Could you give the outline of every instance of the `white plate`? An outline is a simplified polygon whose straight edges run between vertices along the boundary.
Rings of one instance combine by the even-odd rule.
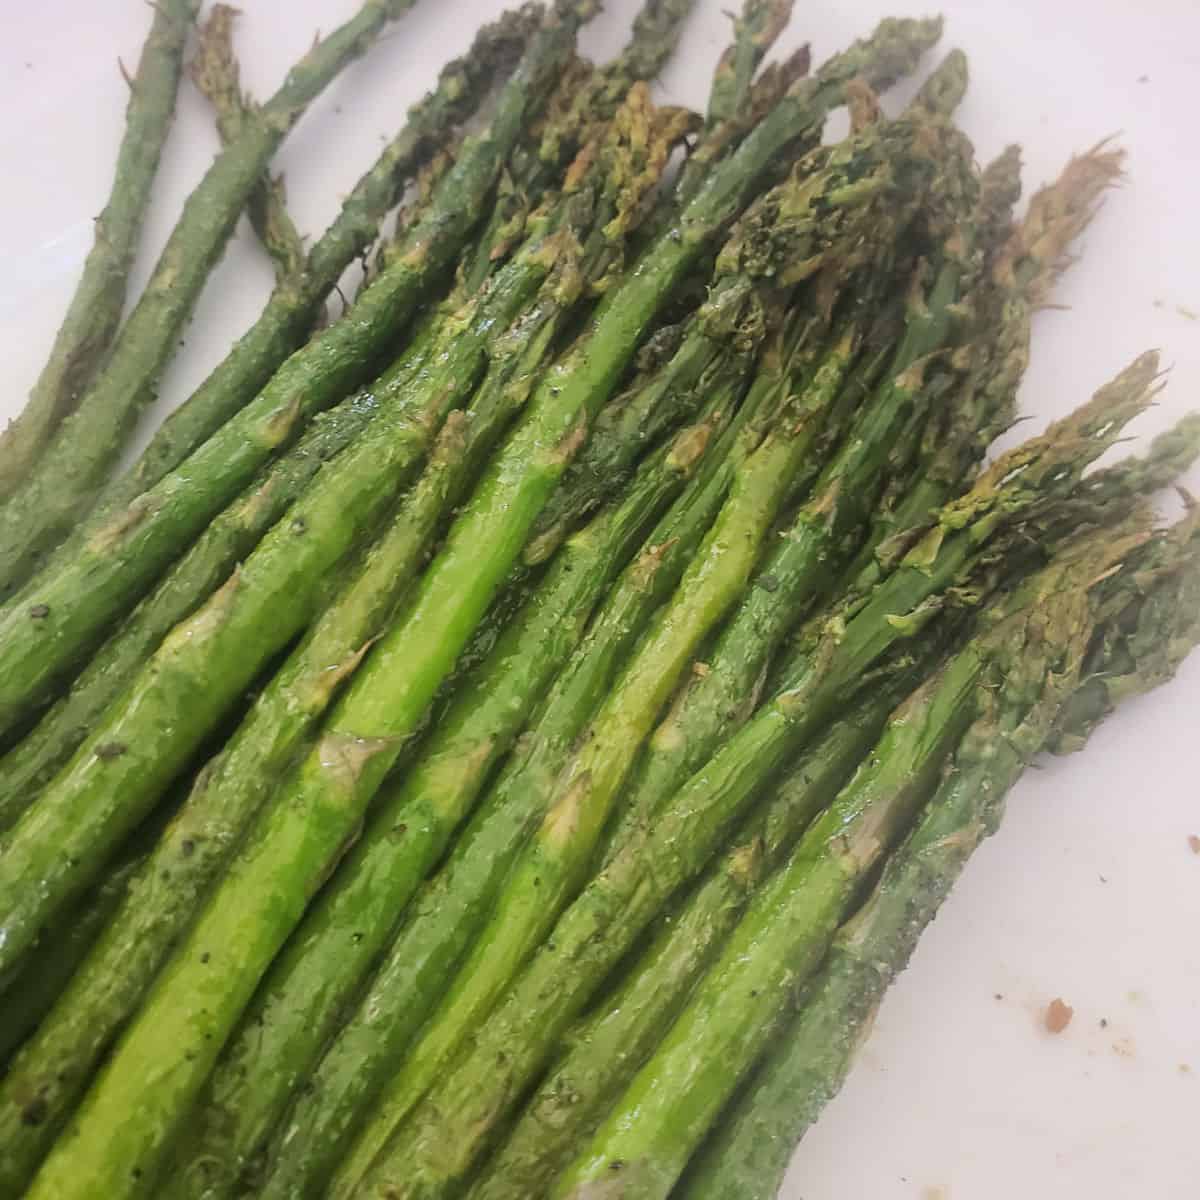
[[[1171,687],[1128,707],[1100,733],[1083,756],[1048,764],[1019,785],[1004,830],[982,851],[886,1005],[852,1080],[798,1153],[786,1194],[794,1200],[1009,1200],[1016,1195],[1074,1200],[1183,1199],[1200,1189],[1200,862],[1186,838],[1200,832],[1198,728],[1200,661],[1192,661]],[[1200,9],[1194,0],[1150,0],[1135,6],[1108,0],[945,0],[948,45],[961,45],[971,56],[973,83],[960,117],[985,160],[1012,139],[1024,144],[1027,186],[1052,177],[1070,153],[1118,130],[1131,153],[1129,184],[1111,196],[1056,297],[1072,311],[1045,313],[1037,322],[1034,360],[1022,397],[1030,431],[1068,410],[1147,346],[1159,346],[1175,370],[1160,406],[1137,429],[1151,434],[1200,401],[1200,326],[1185,310],[1200,312],[1200,160],[1195,117],[1200,79]],[[135,62],[149,16],[139,0],[12,0],[0,7],[0,289],[1,418],[16,411],[42,362],[90,239],[90,220],[107,194],[126,94],[114,59]],[[475,27],[502,9],[502,0],[426,2],[316,103],[279,156],[299,225],[316,232],[447,57],[464,49]],[[215,274],[163,386],[158,415],[183,399],[257,313],[271,279],[264,258],[243,230]],[[267,95],[319,28],[330,29],[356,7],[354,0],[240,0],[245,83],[257,96]],[[184,197],[208,163],[216,143],[204,105],[186,85],[156,191],[137,280],[143,281]],[[809,38],[820,58],[865,31],[900,0],[801,0],[783,49]],[[667,98],[700,104],[728,26],[717,0],[698,0],[699,9],[660,89]],[[585,39],[590,51],[617,49],[637,2],[611,0]],[[1040,1030],[1040,1010],[1056,995],[1075,1006],[1075,1022],[1056,1039]]]

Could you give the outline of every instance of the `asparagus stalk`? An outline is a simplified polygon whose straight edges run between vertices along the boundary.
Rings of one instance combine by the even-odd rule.
[[[1112,443],[1123,423],[1150,401],[1157,360],[1147,355],[1079,412],[998,461],[967,498],[944,511],[945,532],[929,536],[866,605],[847,618],[832,617],[826,637],[800,663],[791,685],[733,735],[673,798],[652,828],[626,846],[579,895],[464,1051],[391,1140],[379,1162],[380,1174],[391,1168],[391,1185],[401,1197],[442,1195],[462,1180],[512,1103],[542,1067],[563,1032],[677,888],[700,872],[762,785],[787,758],[801,751],[836,706],[856,691],[866,671],[929,622],[947,592],[960,595],[973,570],[989,569],[989,542],[1051,496],[1068,492],[1087,464]]]
[[[751,101],[754,78],[763,59],[787,25],[793,8],[793,0],[746,0],[741,16],[734,18],[734,41],[721,55],[714,73],[705,121],[706,129],[710,130],[729,121],[747,119]]]
[[[348,62],[364,53],[386,24],[410,8],[414,0],[366,0],[358,14],[312,48],[289,72],[282,86],[245,125],[237,142],[221,152],[191,196],[165,247],[149,283],[112,346],[103,367],[22,488],[0,512],[0,576],[11,588],[30,576],[41,558],[70,533],[72,524],[94,500],[145,407],[153,397],[160,375],[209,273],[219,257],[265,165],[306,107]]]
[[[890,711],[903,695],[907,672],[864,694],[845,720],[836,723],[765,798],[729,849],[676,910],[663,916],[657,933],[628,975],[564,1036],[562,1053],[468,1193],[469,1200],[511,1200],[543,1194],[591,1135],[678,1012],[696,979],[708,966],[764,876],[780,859],[811,818],[828,804],[876,740]]]
[[[494,792],[402,928],[362,1002],[314,1072],[312,1089],[299,1096],[290,1119],[277,1139],[272,1172],[261,1189],[264,1197],[317,1194],[412,1036],[441,994],[442,983],[481,923],[522,841],[543,807],[545,790],[587,717],[656,607],[673,588],[727,490],[732,472],[760,440],[779,393],[774,380],[753,387],[729,429],[706,456],[695,479],[646,540],[646,548],[623,573],[585,638],[569,657],[539,711],[496,784]],[[350,865],[350,887],[359,892],[389,872],[389,824],[379,821]],[[441,753],[441,742],[413,773],[415,814],[439,805],[448,764],[473,760]],[[737,404],[741,371],[718,355],[711,378],[719,412]],[[449,796],[470,801],[485,777],[471,770]],[[501,638],[488,662],[488,672],[507,673],[509,638]],[[384,810],[409,829],[416,827],[389,803]],[[561,573],[573,574],[575,553],[565,558]],[[462,747],[479,755],[480,733]],[[539,603],[533,613],[557,614]],[[580,536],[586,554],[589,530]]]
[[[806,834],[784,868],[768,882],[656,1051],[609,1114],[590,1145],[556,1183],[552,1196],[585,1196],[598,1178],[620,1179],[622,1194],[666,1198],[736,1085],[779,1028],[795,988],[814,971],[853,900],[856,889],[899,838],[933,788],[941,767],[981,708],[1000,710],[1011,723],[1021,723],[1039,693],[1070,689],[1093,626],[1088,586],[1122,561],[1147,536],[1141,530],[1116,539],[1108,530],[998,603],[998,623],[974,639],[895,713],[876,748],[828,810]]]
[[[304,497],[217,593],[167,640],[42,797],[42,802],[15,827],[0,872],[4,935],[0,965],[30,942],[40,921],[81,889],[100,867],[103,855],[140,817],[198,743],[272,653],[282,648],[314,615],[325,573],[383,513],[390,494],[425,453],[443,414],[472,388],[496,325],[503,328],[544,278],[556,256],[553,244],[535,244],[485,296],[442,329],[444,352],[435,357],[436,370],[416,373],[410,381],[404,357],[373,390],[393,394],[371,426]],[[575,26],[570,20],[550,24],[530,51],[531,61],[509,82],[493,126],[457,164],[446,185],[462,171],[471,179],[483,165],[492,176],[498,143],[514,136],[540,72],[554,62]],[[25,613],[24,625],[53,624],[54,607]],[[121,746],[119,755],[97,755],[97,747]],[[444,198],[447,204],[462,190],[455,184]],[[389,277],[383,276],[369,291],[376,293]],[[148,717],[156,736],[144,735]]]
[[[633,84],[654,79],[674,50],[684,22],[694,5],[694,0],[646,0],[633,22],[630,40],[620,55],[599,69],[577,57],[566,65],[540,119],[512,152],[482,235],[458,269],[462,287],[468,295],[478,289],[524,234],[528,217],[587,139],[589,130],[609,121]]]
[[[5,1063],[5,1076],[15,1068],[9,1055],[38,1030],[90,951],[103,927],[122,901],[148,851],[160,835],[186,791],[180,787],[131,838],[108,865],[108,873],[77,908],[64,914],[20,967],[14,983],[0,1001],[0,1061]],[[35,1093],[24,1096],[21,1116],[27,1125],[38,1125],[47,1114]],[[0,1170],[0,1195],[15,1195],[19,1190]]]
[[[215,4],[199,33],[196,52],[189,67],[192,80],[214,109],[218,134],[224,147],[236,142],[247,122],[253,120],[253,105],[241,90],[240,73],[233,49],[233,25],[238,13],[229,5]],[[305,257],[303,239],[286,208],[286,197],[282,177],[272,177],[266,170],[247,200],[246,211],[251,225],[275,266],[277,277],[286,278],[299,274]]]
[[[9,726],[96,638],[97,634],[178,552],[180,542],[196,534],[276,449],[290,441],[310,415],[346,393],[361,377],[364,366],[385,349],[426,288],[460,247],[481,209],[496,174],[542,90],[544,82],[573,39],[575,20],[549,21],[530,47],[523,65],[507,84],[489,130],[465,147],[421,221],[407,235],[408,252],[361,294],[353,311],[287,360],[265,389],[180,466],[91,531],[76,555],[46,574],[1,612],[0,725]],[[79,580],[88,580],[85,602]]]
[[[1097,725],[1121,702],[1168,681],[1200,638],[1198,591],[1200,580],[1200,512],[1195,507],[1149,549],[1145,561],[1139,561],[1110,584],[1115,595],[1106,595],[1103,601],[1110,616],[1089,648],[1081,683],[1064,705],[1047,744],[1056,754],[1081,750]]]
[[[681,1181],[679,1195],[687,1200],[765,1200],[776,1195],[794,1147],[841,1085],[886,989],[906,965],[924,928],[931,922],[975,848],[1000,824],[1006,795],[1036,751],[1060,729],[1086,736],[1100,715],[1089,702],[1089,667],[1068,662],[1050,678],[1025,712],[1006,703],[1007,694],[983,698],[983,711],[962,741],[953,764],[914,831],[891,858],[865,906],[840,930],[822,970],[802,994],[797,1011],[776,1043],[782,1049],[766,1058],[721,1118],[716,1131]],[[1175,540],[1172,577],[1153,583],[1146,595],[1129,567],[1103,586],[1116,585],[1134,610],[1134,640],[1145,635],[1144,646],[1173,646],[1165,662],[1154,649],[1144,664],[1135,656],[1124,661],[1111,701],[1140,693],[1165,681],[1186,651],[1200,639],[1194,597],[1176,591],[1180,570],[1194,574],[1197,562],[1194,531],[1180,527],[1157,541]],[[1101,622],[1093,640],[1126,639],[1120,618]],[[1015,676],[1025,674],[1018,661]]]
[[[0,503],[9,499],[33,472],[42,453],[91,384],[117,332],[124,305],[126,287],[159,159],[173,116],[186,43],[200,0],[166,0],[157,6],[135,75],[130,81],[130,99],[112,187],[106,206],[97,221],[94,241],[47,362],[31,392],[25,408],[0,435]]]

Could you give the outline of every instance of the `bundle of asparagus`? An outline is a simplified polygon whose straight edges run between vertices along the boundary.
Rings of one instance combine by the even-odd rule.
[[[408,3],[368,0],[358,17],[317,46],[262,108],[241,95],[229,10],[217,5],[200,34],[191,74],[213,104],[224,148],[186,208],[144,295],[118,330],[125,277],[197,5],[159,5],[138,73],[114,197],[49,366],[1,449],[0,618],[0,1197],[632,1197],[773,1195],[792,1147],[842,1080],[863,1026],[1032,754],[1078,746],[1117,703],[1168,678],[1196,640],[1197,518],[1160,530],[1149,501],[1200,453],[1200,419],[1186,418],[1142,458],[1088,471],[1159,391],[1157,355],[1143,355],[1073,414],[979,470],[991,442],[1013,422],[1033,321],[1122,160],[1103,145],[1072,161],[1019,218],[1016,149],[981,171],[953,116],[967,86],[966,57],[951,51],[895,119],[876,95],[915,69],[941,23],[893,19],[810,74],[807,50],[762,66],[789,19],[791,0],[746,0],[702,115],[653,102],[649,85],[679,38],[690,0],[647,0],[619,57],[595,66],[575,51],[590,0],[526,7],[483,29],[348,198],[329,232],[306,247],[265,164],[306,103]],[[276,265],[277,284],[260,319],[124,475],[109,474],[216,257],[243,209]],[[402,199],[409,201],[361,291],[332,325],[321,320],[326,295]],[[825,142],[825,117],[847,105],[848,136]]]

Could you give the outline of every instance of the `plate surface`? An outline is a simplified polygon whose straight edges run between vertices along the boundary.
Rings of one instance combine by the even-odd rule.
[[[1004,829],[980,853],[887,1003],[851,1080],[797,1154],[786,1193],[790,1200],[1008,1200],[1015,1195],[1081,1200],[1195,1196],[1200,1177],[1200,861],[1187,839],[1200,832],[1199,655],[1172,686],[1129,706],[1097,735],[1084,755],[1045,764],[1015,790]],[[1072,152],[1116,132],[1130,151],[1129,182],[1110,197],[1055,298],[1070,309],[1038,317],[1033,362],[1023,393],[1024,434],[1074,406],[1145,347],[1159,346],[1174,370],[1161,404],[1138,424],[1138,434],[1151,435],[1200,402],[1200,163],[1194,117],[1200,66],[1200,9],[1193,0],[1149,0],[1135,7],[1112,0],[943,0],[947,43],[968,50],[974,81],[960,117],[985,161],[1011,140],[1023,143],[1028,189],[1053,176]],[[0,419],[17,411],[48,350],[109,185],[126,95],[115,58],[134,63],[149,17],[139,0],[40,0],[0,6],[0,329]],[[464,49],[477,25],[503,8],[501,0],[425,2],[316,103],[278,156],[299,225],[316,233],[446,58]],[[263,256],[242,228],[207,289],[162,388],[156,417],[184,398],[258,312],[271,278]],[[355,9],[354,0],[240,0],[244,83],[256,96],[266,96],[319,28],[329,29]],[[136,282],[143,280],[183,201],[217,144],[202,100],[185,85],[154,198]],[[699,105],[728,27],[719,0],[699,0],[683,46],[659,85],[662,96]],[[819,59],[868,29],[896,0],[801,0],[782,49],[809,38]],[[595,55],[618,48],[637,2],[609,0],[584,42]],[[1075,1020],[1060,1037],[1042,1032],[1041,1010],[1056,995],[1075,1007]]]

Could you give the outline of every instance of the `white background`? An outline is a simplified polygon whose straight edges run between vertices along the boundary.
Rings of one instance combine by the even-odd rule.
[[[796,1200],[1006,1200],[1018,1196],[1092,1200],[1192,1198],[1200,1188],[1200,868],[1186,838],[1200,829],[1197,803],[1199,660],[1168,689],[1130,706],[1100,732],[1085,755],[1045,764],[1015,790],[1004,830],[982,850],[883,1010],[853,1078],[798,1153],[786,1194]],[[1038,317],[1034,360],[1023,394],[1028,432],[1072,407],[1143,349],[1158,345],[1174,368],[1168,391],[1138,430],[1153,433],[1200,400],[1200,284],[1200,174],[1195,113],[1200,85],[1200,5],[1196,0],[945,0],[947,43],[969,51],[974,81],[960,117],[984,161],[1013,139],[1024,145],[1027,188],[1052,177],[1071,152],[1116,132],[1130,151],[1129,181],[1110,198],[1056,298],[1071,309]],[[12,0],[0,6],[0,379],[0,417],[17,411],[49,347],[108,189],[126,94],[114,60],[134,64],[150,16],[140,0]],[[317,233],[447,56],[463,50],[476,26],[502,9],[501,0],[427,0],[317,102],[279,155],[300,227]],[[186,396],[258,311],[271,277],[263,257],[242,229],[211,282],[162,389],[162,412]],[[352,12],[355,0],[241,0],[240,42],[247,86],[265,97],[319,28],[329,29]],[[143,280],[184,198],[210,159],[216,143],[204,104],[186,84],[156,190],[136,281]],[[717,0],[700,0],[683,44],[660,85],[664,97],[700,105],[728,27]],[[868,29],[899,0],[801,0],[781,51],[809,38],[820,59]],[[623,39],[636,0],[612,0],[584,37],[589,52],[612,53]],[[1074,1024],[1056,1039],[1040,1029],[1041,1009],[1056,995],[1075,1006]]]

